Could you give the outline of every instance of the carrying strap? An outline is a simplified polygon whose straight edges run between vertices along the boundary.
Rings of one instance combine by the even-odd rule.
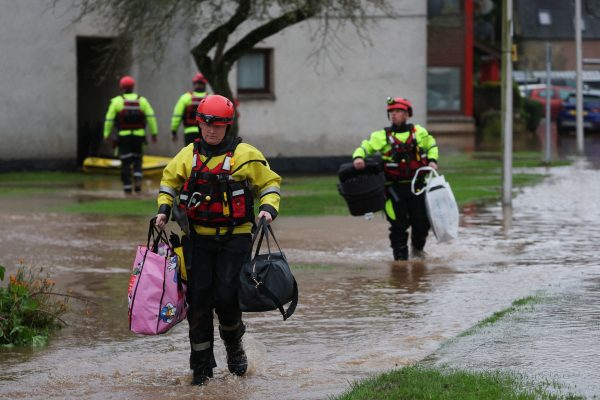
[[[292,300],[287,310],[284,309],[283,306],[277,297],[260,281],[258,281],[258,276],[253,272],[251,275],[251,279],[256,283],[256,287],[260,293],[266,296],[274,302],[282,315],[284,321],[294,313],[298,302],[298,287],[295,278],[292,274],[293,283],[294,287]],[[254,257],[258,256],[264,238],[266,237],[267,246],[269,257],[271,253],[269,238],[269,231],[276,244],[279,251],[286,262],[288,262],[278,243],[270,224],[267,223],[264,217],[260,219],[260,220],[257,226],[257,231],[252,241],[252,245],[250,248],[250,253],[258,236],[259,238]]]
[[[149,222],[149,227],[147,241],[147,248],[151,250],[152,252],[157,253],[158,251],[158,244],[161,242],[165,243],[172,252],[172,246],[171,246],[164,230],[160,230],[155,226],[156,218],[157,217],[153,217]],[[152,240],[152,247],[149,246]]]

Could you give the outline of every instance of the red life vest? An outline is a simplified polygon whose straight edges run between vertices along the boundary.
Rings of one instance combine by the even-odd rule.
[[[144,129],[146,125],[146,118],[140,107],[140,95],[138,95],[137,99],[133,100],[129,100],[122,96],[124,100],[124,105],[117,115],[117,125],[119,130],[127,130]]]
[[[254,220],[253,196],[248,181],[234,181],[231,176],[232,171],[231,160],[236,147],[242,140],[236,139],[232,144],[227,152],[223,161],[210,170],[206,165],[211,157],[209,156],[204,163],[200,160],[199,141],[194,142],[194,161],[191,175],[185,182],[179,196],[179,208],[184,211],[192,224],[210,227],[227,227],[230,233],[235,226]]]
[[[191,102],[185,109],[183,117],[183,123],[184,127],[194,126],[198,126],[198,123],[196,119],[196,113],[198,106],[200,102],[204,97],[196,96],[195,97],[194,92],[189,92],[191,95]]]
[[[391,145],[391,149],[382,155],[392,159],[383,162],[384,170],[387,180],[393,181],[404,180],[408,180],[412,179],[417,169],[422,167],[428,165],[427,155],[418,145],[416,139],[416,128],[411,123],[408,127],[410,132],[406,141],[402,142],[394,136],[390,127],[385,128],[388,143]]]

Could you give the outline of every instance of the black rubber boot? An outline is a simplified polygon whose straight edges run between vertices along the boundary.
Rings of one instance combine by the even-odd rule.
[[[205,385],[209,379],[213,377],[213,368],[217,366],[214,357],[212,345],[211,347],[205,350],[197,351],[192,351],[190,355],[190,367],[193,371],[192,385]]]
[[[142,188],[142,179],[137,177],[134,180],[134,188],[135,192],[141,192]]]
[[[242,337],[245,332],[245,326],[241,321],[238,328],[231,330],[227,330],[219,326],[220,335],[224,342],[227,355],[227,362],[229,371],[235,375],[242,376],[246,373],[248,365],[247,357],[242,344]]]
[[[422,259],[426,257],[426,253],[422,248],[420,249],[413,247],[412,248],[411,254],[412,258]]]
[[[408,260],[408,247],[404,246],[402,247],[394,248],[393,251],[394,260],[398,261],[401,260]]]
[[[211,368],[198,368],[193,370],[193,374],[192,385],[202,386],[207,384],[209,380],[209,379],[213,377],[213,369]]]

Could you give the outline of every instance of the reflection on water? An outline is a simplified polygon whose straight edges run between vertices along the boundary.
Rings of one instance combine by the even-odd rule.
[[[420,360],[437,349],[446,340],[453,337],[494,312],[509,306],[513,300],[544,290],[558,301],[541,304],[535,319],[523,314],[519,329],[492,333],[480,340],[481,356],[466,344],[457,343],[455,352],[443,355],[450,360],[465,360],[475,353],[472,364],[486,369],[499,366],[553,373],[561,366],[563,379],[582,385],[584,391],[600,393],[600,389],[574,377],[585,363],[597,367],[598,360],[590,360],[593,348],[598,348],[597,317],[592,306],[598,298],[600,260],[594,245],[600,237],[598,170],[576,167],[555,169],[549,182],[524,190],[513,202],[512,226],[506,227],[500,206],[462,212],[460,239],[452,243],[437,244],[431,237],[426,260],[392,263],[387,236],[387,224],[382,217],[369,221],[353,217],[279,218],[273,226],[292,264],[326,264],[327,268],[299,268],[294,271],[300,287],[300,303],[292,319],[283,322],[278,312],[245,314],[248,332],[244,339],[250,361],[249,375],[241,379],[228,374],[222,342],[216,341],[217,376],[206,388],[189,387],[187,323],[183,322],[164,336],[140,337],[127,332],[126,295],[129,270],[136,244],[146,241],[147,218],[115,218],[35,213],[26,208],[2,216],[8,229],[0,237],[0,264],[13,269],[17,259],[49,269],[60,281],[62,289],[93,298],[97,305],[76,303],[67,318],[71,326],[57,333],[47,348],[34,351],[1,350],[0,355],[0,397],[36,399],[60,398],[123,399],[205,398],[210,399],[322,399],[347,389],[351,381]],[[572,335],[573,325],[586,334]]]

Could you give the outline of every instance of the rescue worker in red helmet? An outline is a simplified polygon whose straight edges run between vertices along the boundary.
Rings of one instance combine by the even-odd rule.
[[[185,234],[182,239],[188,284],[187,290],[189,334],[191,348],[190,367],[193,371],[193,384],[204,385],[213,375],[213,369],[216,365],[213,350],[214,340],[213,309],[218,316],[220,336],[224,342],[229,372],[240,376],[245,374],[248,364],[242,343],[245,328],[237,297],[241,267],[251,249],[251,235],[255,220],[253,202],[256,197],[259,203],[257,219],[264,218],[269,223],[277,216],[279,208],[281,178],[270,167],[262,153],[254,147],[227,133],[233,123],[235,114],[233,102],[221,95],[209,95],[200,101],[196,114],[201,134],[200,139],[184,147],[165,167],[159,189],[156,227],[163,230],[172,212]]]
[[[437,170],[438,148],[434,137],[428,133],[426,129],[420,125],[414,125],[407,122],[413,113],[412,105],[410,101],[401,97],[395,98],[387,97],[387,114],[392,126],[372,132],[369,139],[363,141],[361,145],[352,153],[354,169],[365,169],[365,158],[377,153],[381,154],[386,180],[386,201],[384,210],[390,226],[390,239],[394,260],[407,260],[409,256],[408,243],[409,235],[407,229],[411,228],[412,257],[422,257],[430,226],[426,211],[424,197],[413,194],[411,190],[411,181],[417,169],[424,166],[429,166]],[[424,185],[424,177],[422,174],[417,183],[421,189]]]
[[[137,192],[141,192],[141,185],[143,176],[142,165],[143,146],[146,141],[146,126],[149,127],[153,143],[156,143],[158,131],[154,110],[146,98],[134,92],[135,80],[130,76],[123,76],[119,82],[122,94],[111,99],[109,107],[105,117],[104,130],[103,135],[105,140],[110,141],[114,124],[118,132],[118,136],[114,145],[118,146],[118,151],[121,162],[121,179],[123,183],[123,189],[126,194],[131,194],[133,189]],[[132,168],[133,170],[133,183],[132,180]]]
[[[193,90],[187,92],[181,95],[174,108],[171,123],[172,140],[175,142],[177,139],[177,131],[181,123],[184,127],[184,141],[186,146],[200,137],[199,127],[196,121],[196,111],[201,99],[207,95],[206,86],[207,80],[202,73],[196,73],[192,80],[193,86]]]

